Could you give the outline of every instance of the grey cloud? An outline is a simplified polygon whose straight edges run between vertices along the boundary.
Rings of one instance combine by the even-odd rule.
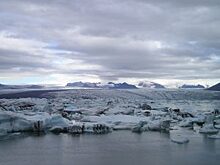
[[[32,0],[24,0],[18,1],[14,0],[0,1],[0,30],[12,32],[19,38],[32,39],[46,43],[55,45],[54,48],[47,48],[47,50],[57,49],[58,50],[66,50],[72,53],[50,54],[50,59],[46,54],[42,53],[39,57],[33,56],[32,52],[12,52],[9,50],[0,52],[0,70],[8,70],[9,73],[13,67],[28,68],[34,68],[32,72],[39,72],[39,69],[47,70],[53,73],[57,73],[71,75],[89,74],[98,76],[102,79],[115,80],[122,78],[157,78],[198,79],[220,79],[220,61],[212,58],[213,54],[217,57],[220,57],[220,49],[219,45],[220,41],[220,4],[219,0],[194,0],[180,1],[172,0],[168,1],[160,0],[97,0],[92,1],[88,0],[75,0],[71,1],[63,0],[40,0],[36,1]],[[79,60],[83,61],[83,65],[95,65],[100,66],[100,69],[80,69],[72,65],[67,69],[63,69],[50,61],[51,57],[58,58],[58,56],[71,60]],[[148,44],[153,41],[163,44],[151,48]],[[21,61],[22,55],[26,57],[26,61]]]

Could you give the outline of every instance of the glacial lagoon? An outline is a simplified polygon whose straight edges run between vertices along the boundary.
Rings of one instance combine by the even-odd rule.
[[[86,134],[78,136],[74,136],[66,134],[62,134],[58,135],[50,134],[38,136],[39,135],[17,135],[11,139],[0,140],[0,165],[37,165],[41,164],[48,165],[68,165],[72,164],[77,165],[123,165],[135,165],[133,164],[144,165],[148,164],[155,165],[184,165],[188,164],[211,165],[219,165],[220,157],[220,140],[210,139],[205,136],[189,133],[190,142],[186,144],[178,144],[171,142],[169,137],[170,135],[166,133],[154,132],[145,132],[141,134],[132,133],[129,131],[115,131],[109,134],[100,135]]]

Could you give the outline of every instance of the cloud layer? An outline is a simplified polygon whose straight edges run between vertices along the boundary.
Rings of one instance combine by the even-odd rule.
[[[201,81],[204,83],[213,83],[220,80],[220,0],[192,0],[180,1],[172,0],[168,1],[160,0],[59,0],[8,0],[0,2],[0,80],[9,81],[13,79],[16,83],[15,77],[43,77],[49,77],[51,82],[64,83],[68,81],[81,79],[90,81],[110,81],[129,80],[136,81],[144,79],[161,81],[165,82],[174,81]]]

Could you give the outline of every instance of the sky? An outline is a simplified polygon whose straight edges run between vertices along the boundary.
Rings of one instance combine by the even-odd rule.
[[[76,81],[105,82],[111,81],[136,83],[142,80],[152,81],[169,86],[175,86],[179,84],[194,84],[213,85],[220,82],[220,0],[214,0],[114,0],[0,0],[0,83],[13,84],[63,84]]]

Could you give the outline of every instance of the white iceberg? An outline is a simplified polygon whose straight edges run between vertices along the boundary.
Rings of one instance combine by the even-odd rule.
[[[218,133],[218,130],[214,128],[213,124],[206,124],[198,131],[201,133],[207,134]]]
[[[220,134],[215,134],[217,135],[208,135],[208,138],[213,139],[220,139]]]
[[[169,119],[164,119],[162,120],[152,120],[148,122],[147,126],[149,130],[154,131],[169,131],[170,127],[170,124],[171,120]]]
[[[179,134],[174,134],[176,135],[171,135],[171,137],[170,138],[172,142],[180,144],[184,144],[189,142],[189,139],[186,137]]]
[[[61,116],[62,115],[57,115],[55,114],[51,115],[45,112],[39,112],[34,114],[30,113],[28,114],[11,112],[7,111],[0,111],[0,130],[8,132],[15,132],[34,131],[44,131],[55,126],[66,127],[69,125],[70,125],[70,121],[69,121]]]

